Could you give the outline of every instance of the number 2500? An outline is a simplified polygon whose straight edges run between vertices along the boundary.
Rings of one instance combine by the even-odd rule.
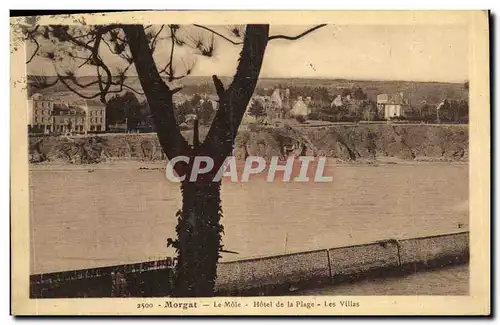
[[[153,308],[153,303],[138,303],[137,306],[138,309],[140,309]]]

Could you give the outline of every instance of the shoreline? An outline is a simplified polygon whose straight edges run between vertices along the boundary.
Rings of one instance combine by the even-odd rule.
[[[150,161],[130,160],[118,160],[96,163],[98,164],[73,164],[57,162],[29,163],[29,171],[79,171],[112,170],[110,169],[127,170],[134,169],[147,171],[158,170],[164,170],[166,166],[166,161]],[[379,160],[368,161],[342,162],[336,161],[336,158],[327,158],[327,166],[332,167],[371,167],[394,166],[409,166],[432,165],[437,165],[460,166],[469,165],[469,161],[447,161],[430,159],[428,160],[405,160],[396,158],[392,159],[391,158]],[[237,166],[243,166],[245,161],[237,159]]]

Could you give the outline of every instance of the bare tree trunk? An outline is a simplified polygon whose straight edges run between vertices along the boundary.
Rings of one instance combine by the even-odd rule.
[[[149,104],[155,125],[159,141],[165,153],[169,159],[180,155],[184,155],[190,148],[181,133],[174,114],[174,107],[173,103],[172,92],[162,79],[156,66],[143,26],[139,25],[123,25],[123,29],[127,38],[139,79],[142,88]]]
[[[222,216],[220,196],[220,182],[212,182],[214,176],[226,157],[231,155],[238,129],[248,104],[255,90],[268,40],[269,25],[248,25],[246,30],[244,43],[236,73],[230,86],[226,90],[217,77],[213,77],[219,100],[219,108],[203,144],[197,149],[197,154],[211,157],[214,161],[214,171],[193,183],[184,182],[182,186],[183,196],[183,209],[179,217],[178,236],[179,253],[178,276],[176,283],[176,296],[213,296],[216,277],[216,268],[220,254],[223,226],[219,223]]]
[[[190,148],[181,134],[174,115],[171,91],[161,78],[155,64],[142,26],[127,25],[123,27],[128,40],[140,82],[152,111],[159,139],[165,153],[169,159],[182,155],[191,157],[191,163],[196,154],[212,157],[216,163],[213,173],[204,175],[195,182],[189,182],[191,166],[181,173],[187,176],[181,187],[183,199],[182,210],[178,212],[177,240],[169,240],[169,244],[177,249],[178,255],[174,295],[180,297],[194,296],[199,297],[213,296],[223,228],[219,221],[222,215],[220,195],[221,183],[212,181],[217,169],[227,156],[231,155],[237,131],[244,113],[256,86],[268,40],[269,25],[247,25],[244,43],[236,73],[230,86],[226,89],[215,75],[214,80],[220,103],[219,108],[204,143],[195,149]]]
[[[216,277],[217,262],[220,256],[221,243],[223,227],[220,222],[222,214],[220,195],[220,182],[183,182],[181,186],[183,201],[183,207],[178,219],[177,233],[179,246],[177,275],[175,283],[175,295],[182,297],[209,297],[214,295],[214,288]]]
[[[86,86],[77,85],[84,88],[97,83],[101,92],[92,96],[88,96],[71,87],[67,80],[75,82],[74,75],[58,76],[53,85],[60,81],[70,90],[84,98],[101,97],[101,101],[105,102],[111,86],[123,86],[124,76],[119,83],[113,82],[112,73],[99,54],[99,50],[104,34],[110,33],[111,39],[120,39],[120,51],[117,42],[115,51],[108,43],[109,50],[116,54],[123,53],[122,40],[118,35],[111,34],[116,29],[121,28],[124,32],[131,54],[124,56],[129,63],[133,62],[143,90],[150,107],[159,141],[164,152],[169,160],[179,156],[187,156],[193,158],[197,155],[209,156],[214,159],[215,165],[214,171],[195,182],[190,182],[189,177],[193,166],[176,166],[177,173],[186,175],[186,180],[182,185],[183,199],[182,210],[178,213],[177,240],[169,239],[168,243],[177,249],[179,256],[178,270],[176,281],[176,296],[213,296],[216,276],[216,268],[221,247],[221,235],[223,228],[221,223],[220,181],[213,182],[213,177],[225,158],[231,155],[239,126],[258,80],[268,40],[277,39],[295,40],[325,25],[319,25],[295,37],[280,35],[269,36],[269,25],[247,25],[237,68],[231,84],[226,88],[217,76],[213,75],[214,84],[219,98],[219,107],[203,144],[195,142],[194,148],[188,144],[180,131],[173,104],[173,95],[182,88],[170,89],[162,78],[154,60],[152,47],[158,34],[152,39],[147,35],[142,25],[122,25],[112,24],[104,26],[94,26],[93,31],[85,36],[94,38],[87,42],[76,36],[69,35],[65,26],[51,26],[53,41],[65,42],[89,52],[90,56],[84,64],[96,66],[98,79]],[[32,59],[40,47],[35,38],[38,26],[29,33],[29,38],[36,43],[37,49],[28,61]],[[169,79],[173,80],[172,56],[175,43],[174,33],[171,37],[172,44]],[[101,70],[106,74],[105,81],[101,77]],[[170,25],[171,34],[175,28]],[[211,29],[198,25],[200,28]]]

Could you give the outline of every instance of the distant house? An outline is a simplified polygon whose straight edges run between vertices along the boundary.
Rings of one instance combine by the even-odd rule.
[[[304,101],[301,96],[299,96],[296,102],[295,102],[291,111],[291,115],[295,117],[300,116],[306,117],[307,116],[311,113],[311,109]]]
[[[53,132],[54,125],[53,124],[53,117],[54,103],[51,98],[45,96],[39,93],[35,93],[28,101],[28,119],[27,124],[30,129],[35,129],[42,132],[47,133]]]
[[[409,110],[409,104],[408,100],[404,96],[402,92],[398,94],[381,94],[377,95],[377,107],[380,117],[383,113],[384,118],[387,119],[398,117],[404,117]]]
[[[280,90],[279,88],[276,88],[273,92],[271,96],[271,104],[275,106],[280,108],[283,106],[283,102]]]
[[[341,95],[339,95],[332,101],[331,105],[332,109],[334,107],[339,107],[343,106],[344,103]]]
[[[260,101],[265,109],[266,114],[265,118],[267,122],[271,122],[276,119],[281,119],[286,117],[291,109],[290,104],[290,89],[285,89],[275,88],[270,96],[254,95],[247,106],[247,109],[244,118],[246,122],[254,121],[255,117],[251,116],[249,113],[249,109],[255,101]]]
[[[52,130],[57,133],[62,133],[64,134],[68,132],[73,133],[84,133],[86,129],[86,115],[85,111],[81,108],[76,106],[72,106],[68,104],[60,102],[54,103],[53,120],[54,125]]]
[[[85,111],[86,115],[86,131],[95,132],[102,132],[106,131],[106,115],[105,117],[106,110],[104,104],[98,101],[90,100],[84,100],[82,105],[79,106]]]
[[[279,119],[284,118],[287,113],[290,109],[290,89],[285,89],[275,88],[269,99],[265,101],[265,106],[267,114],[267,119],[269,122],[275,119]]]
[[[94,132],[102,132],[106,130],[105,123],[105,105],[99,102],[87,100],[78,100],[74,102],[69,102],[59,99],[54,99],[43,94],[35,93],[28,101],[28,128],[37,132],[52,133],[85,133],[89,131]]]

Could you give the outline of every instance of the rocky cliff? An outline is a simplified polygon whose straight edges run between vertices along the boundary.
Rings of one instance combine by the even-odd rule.
[[[239,131],[235,147],[235,156],[240,159],[253,155],[264,157],[294,155],[318,155],[333,158],[340,162],[354,162],[377,161],[389,158],[408,160],[447,161],[468,161],[468,127],[461,125],[423,125],[368,124],[364,125],[341,125],[322,127],[256,127]],[[29,158],[31,163],[54,162],[76,164],[93,164],[117,159],[153,161],[165,159],[157,138],[155,134],[117,134],[113,135],[98,135],[82,137],[29,137]],[[184,134],[189,139],[190,133]]]

